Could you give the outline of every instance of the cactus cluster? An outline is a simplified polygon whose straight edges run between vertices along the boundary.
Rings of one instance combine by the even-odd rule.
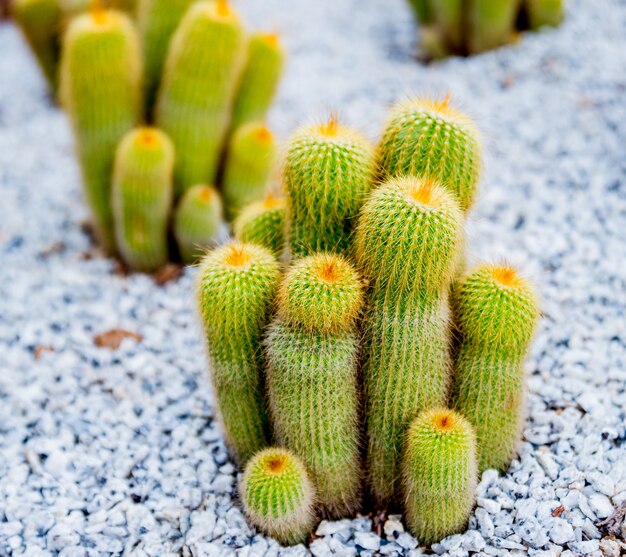
[[[421,46],[427,56],[437,58],[449,55],[471,55],[502,46],[514,41],[519,32],[530,29],[535,30],[545,26],[558,26],[562,20],[564,13],[564,0],[409,0],[420,23]]]
[[[464,528],[473,507],[478,474],[490,467],[505,469],[516,453],[524,409],[524,361],[538,316],[537,301],[529,284],[512,266],[483,264],[467,272],[464,267],[465,219],[475,199],[481,168],[481,143],[473,122],[452,105],[449,96],[441,101],[418,99],[399,104],[392,111],[377,148],[332,117],[326,124],[299,129],[288,144],[282,167],[284,193],[276,192],[245,207],[233,223],[237,240],[206,255],[198,277],[200,313],[205,326],[217,401],[222,415],[227,443],[241,464],[250,458],[240,490],[244,509],[254,526],[285,543],[302,542],[313,526],[309,496],[320,517],[346,517],[361,509],[366,491],[379,509],[404,508],[407,527],[423,543],[429,544]],[[258,408],[258,423],[270,428],[257,438],[258,450],[274,442],[281,446],[252,455],[250,415],[240,407]],[[242,253],[262,254],[268,269],[253,268]],[[254,403],[243,404],[242,384],[254,385]],[[246,271],[223,270],[225,259],[246,267]],[[239,378],[227,386],[221,377]]]

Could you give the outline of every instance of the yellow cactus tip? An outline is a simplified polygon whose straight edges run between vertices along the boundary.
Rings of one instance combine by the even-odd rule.
[[[267,144],[271,141],[272,137],[272,133],[270,129],[264,126],[256,130],[255,137],[258,142]]]
[[[157,134],[154,129],[150,128],[142,128],[142,129],[139,135],[139,140],[142,145],[148,147],[152,146],[156,144],[158,139]]]
[[[283,472],[286,468],[288,463],[285,455],[281,454],[273,454],[268,458],[264,461],[263,466],[266,472],[273,474],[279,474]]]
[[[275,46],[279,45],[280,41],[280,37],[278,33],[274,32],[270,32],[272,33],[265,33],[261,35],[261,39],[271,46]]]
[[[107,11],[102,1],[103,0],[91,0],[90,7],[90,12],[94,22],[99,25],[103,25],[107,19]]]
[[[320,133],[327,137],[332,137],[336,136],[339,128],[339,121],[338,116],[336,112],[331,112],[328,121],[320,126]]]
[[[231,13],[231,9],[229,5],[228,0],[217,0],[216,6],[217,12],[217,14],[221,17],[228,17]]]
[[[199,200],[204,203],[208,203],[213,197],[214,193],[212,188],[208,186],[202,186],[200,189],[198,196]]]
[[[232,267],[242,267],[246,265],[251,259],[251,255],[243,244],[232,244],[230,248],[226,257],[226,264]]]
[[[423,179],[411,184],[408,194],[416,202],[426,206],[434,206],[435,204],[434,190],[435,186],[435,182],[430,179]]]
[[[456,428],[458,421],[458,416],[453,412],[447,409],[441,409],[433,411],[432,416],[432,423],[434,427],[437,431],[444,432],[448,432],[453,430]]]
[[[266,197],[263,202],[263,209],[271,209],[282,206],[284,203],[284,199],[278,197],[271,191]]]
[[[316,276],[321,280],[329,284],[332,284],[340,280],[342,272],[337,263],[338,263],[335,257],[329,256],[331,257],[322,257],[315,271]]]
[[[524,281],[513,267],[509,265],[499,265],[491,267],[491,277],[501,286],[514,288],[522,286]]]

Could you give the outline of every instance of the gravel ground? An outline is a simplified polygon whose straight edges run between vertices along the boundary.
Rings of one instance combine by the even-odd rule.
[[[452,92],[464,108],[478,119],[485,136],[486,165],[480,202],[471,220],[473,254],[496,260],[505,256],[531,274],[542,292],[544,316],[530,360],[529,419],[520,458],[503,477],[488,471],[480,483],[478,505],[467,532],[435,544],[434,552],[445,555],[620,555],[620,544],[596,526],[626,500],[626,337],[624,315],[626,304],[626,157],[626,2],[571,0],[567,22],[558,30],[526,36],[515,46],[469,60],[450,60],[426,68],[413,61],[414,31],[404,0],[318,0],[314,2],[267,0],[242,6],[252,22],[282,30],[293,56],[272,121],[281,135],[330,109],[338,109],[343,118],[375,138],[389,103],[412,92]],[[304,546],[286,550],[248,528],[235,501],[236,471],[227,457],[213,409],[199,329],[192,305],[192,271],[162,287],[144,275],[121,277],[113,263],[100,257],[80,227],[86,216],[66,120],[46,99],[42,81],[13,26],[0,26],[0,555],[73,557],[119,555],[147,556],[304,555]],[[321,524],[309,550],[315,555],[421,555],[416,539],[405,533],[399,516],[373,520],[368,517]],[[117,349],[97,346],[94,337],[116,328],[130,332]]]

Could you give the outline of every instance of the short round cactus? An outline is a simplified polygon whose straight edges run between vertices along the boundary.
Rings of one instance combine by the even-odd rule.
[[[243,209],[233,224],[235,237],[241,241],[259,244],[269,249],[278,256],[282,251],[284,244],[284,235],[286,204],[284,197],[278,197],[270,192],[265,199],[252,203]]]
[[[240,487],[240,495],[244,510],[251,522],[262,532],[271,536],[284,545],[293,545],[304,542],[315,526],[315,492],[304,464],[290,451],[280,448],[267,448],[256,454],[247,464]]]

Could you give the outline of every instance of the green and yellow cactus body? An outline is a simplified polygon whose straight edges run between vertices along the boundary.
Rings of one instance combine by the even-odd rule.
[[[495,2],[491,0],[473,0],[470,4],[468,16],[468,36],[467,40],[469,51],[473,53],[478,53],[504,45],[512,41],[515,31],[516,20],[520,6],[520,0],[499,0]]]
[[[510,266],[484,264],[466,276],[454,289],[453,306],[461,340],[455,360],[455,382],[454,407],[470,420],[477,430],[479,471],[489,468],[505,470],[516,453],[520,438],[524,411],[525,379],[523,363],[529,347],[539,312],[535,295],[528,282]]]
[[[153,128],[142,128],[131,132],[125,136],[118,148],[115,162],[112,192],[112,201],[115,231],[119,253],[127,264],[135,270],[148,272],[156,270],[168,262],[168,242],[167,235],[173,192],[174,148],[169,138],[162,132]]]
[[[235,237],[241,241],[259,244],[271,250],[277,257],[281,254],[284,244],[284,231],[286,214],[286,203],[284,197],[277,197],[271,191],[266,198],[251,204],[244,208],[233,224]]]
[[[562,22],[564,15],[564,0],[525,0],[525,6],[529,23],[531,29],[538,29],[544,26],[557,26]]]
[[[245,463],[253,454],[267,445],[269,430],[264,398],[261,356],[261,339],[279,283],[280,267],[275,257],[266,249],[258,245],[235,242],[216,249],[205,256],[200,265],[197,287],[197,299],[206,337],[211,367],[211,378],[225,433],[227,443],[240,463]]]

